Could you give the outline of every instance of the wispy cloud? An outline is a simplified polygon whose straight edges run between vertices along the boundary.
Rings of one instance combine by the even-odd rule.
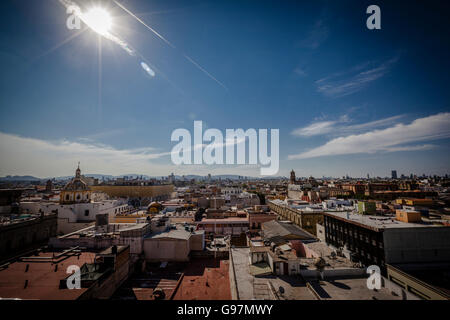
[[[426,150],[434,147],[430,145],[410,145],[408,144],[424,141],[429,141],[447,138],[450,138],[450,113],[439,113],[439,114],[417,119],[409,124],[397,124],[392,127],[384,129],[370,131],[362,134],[357,134],[336,138],[329,141],[323,145],[305,152],[293,155],[289,155],[288,159],[303,159],[324,156],[365,153],[408,151]]]
[[[348,115],[341,115],[338,120],[327,121],[321,120],[312,122],[312,123],[305,127],[295,129],[290,133],[295,136],[302,136],[306,137],[319,135],[323,135],[331,133],[336,135],[337,134],[344,134],[357,133],[371,129],[385,127],[391,125],[395,123],[400,119],[404,117],[404,115],[399,115],[360,124],[347,125],[351,120]]]
[[[396,115],[398,116],[394,116],[377,120],[360,124],[351,125],[345,126],[343,126],[339,128],[339,132],[345,132],[349,133],[354,132],[358,132],[375,128],[378,128],[387,126],[391,125],[395,123],[402,118],[406,116],[404,115]]]
[[[36,175],[42,177],[62,176],[71,174],[74,166],[79,161],[83,164],[84,172],[119,175],[132,172],[153,175],[161,175],[173,171],[181,173],[192,174],[192,165],[186,165],[176,166],[169,161],[164,164],[159,163],[155,160],[165,157],[169,158],[173,151],[159,152],[154,148],[150,147],[123,149],[118,149],[108,145],[96,142],[89,138],[81,138],[76,141],[63,140],[57,141],[51,141],[26,137],[0,132],[0,175]],[[226,139],[222,142],[216,142],[212,144],[213,147],[222,148],[232,145],[238,145],[246,142],[246,138],[232,140]],[[208,144],[195,144],[183,151],[190,153],[196,150],[205,148]],[[214,168],[208,165],[204,165],[204,172],[223,172],[220,167]],[[245,169],[238,174],[246,174]],[[231,166],[239,169],[236,165]]]
[[[329,33],[329,30],[325,23],[324,19],[320,19],[315,22],[315,23],[311,29],[308,33],[307,37],[301,41],[300,45],[303,47],[311,49],[315,49],[319,47],[328,37]]]
[[[154,172],[158,169],[158,165],[150,161],[164,156],[171,153],[157,153],[154,148],[117,149],[107,145],[92,142],[70,141],[66,140],[58,141],[49,141],[33,138],[24,137],[0,132],[0,162],[3,164],[0,170],[2,174],[37,174],[44,176],[66,175],[76,162],[80,161],[86,165],[90,172],[123,174],[128,172]]]
[[[382,77],[388,73],[395,62],[398,61],[398,56],[380,64],[370,67],[371,63],[366,63],[362,65],[359,65],[353,68],[348,72],[340,72],[315,81],[317,91],[329,97],[336,98],[349,95],[359,91],[372,82]]]
[[[304,69],[298,66],[292,71],[297,75],[300,76],[307,76],[307,74],[304,70]]]
[[[297,136],[310,136],[321,135],[326,134],[334,130],[334,127],[337,122],[338,121],[320,121],[312,123],[311,124],[307,126],[302,128],[298,128],[292,131],[292,135]]]

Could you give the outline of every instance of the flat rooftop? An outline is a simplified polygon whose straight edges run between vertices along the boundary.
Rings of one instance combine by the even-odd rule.
[[[346,269],[357,268],[353,262],[348,259],[344,257],[336,256],[333,258],[331,255],[333,251],[330,247],[323,242],[317,241],[318,242],[304,243],[304,245],[319,255],[324,259],[327,264],[325,267],[325,270],[334,269]],[[300,258],[301,264],[310,269],[316,269],[315,264],[315,258]]]
[[[350,279],[345,279],[318,281],[310,281],[309,283],[312,289],[317,293],[321,300],[402,300],[401,296],[394,295],[387,289],[383,287],[377,291],[371,290],[367,288],[367,278],[352,278]]]
[[[14,262],[0,269],[0,298],[12,298],[36,300],[74,300],[80,297],[88,288],[74,289],[59,289],[60,281],[64,279],[69,275],[66,272],[68,266],[73,265],[81,266],[86,263],[90,264],[94,262],[96,253],[90,252],[80,252],[77,255],[69,256],[64,259],[54,260],[56,263],[52,261],[53,252],[41,252],[30,259]]]
[[[118,237],[120,234],[120,232],[145,229],[149,224],[147,223],[108,223],[108,232],[101,232],[97,231],[95,225],[90,226],[86,228],[58,237],[60,239],[69,239],[88,238],[92,238],[101,236],[102,237]]]
[[[242,223],[247,222],[248,224],[248,218],[234,217],[230,217],[226,218],[212,219],[205,218],[198,222],[197,222],[198,224],[207,223],[226,223],[233,222]]]
[[[408,223],[396,220],[395,216],[382,216],[364,215],[348,212],[331,212],[327,211],[323,213],[326,215],[331,216],[341,220],[378,230],[400,228],[413,228],[436,227],[443,227],[435,224],[423,222],[421,223]]]

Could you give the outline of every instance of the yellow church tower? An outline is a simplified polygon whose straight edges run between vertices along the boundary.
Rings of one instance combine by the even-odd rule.
[[[91,191],[89,187],[85,181],[83,181],[80,168],[78,162],[78,168],[76,169],[75,176],[70,182],[68,182],[61,192],[60,195],[60,204],[90,203],[91,201]]]

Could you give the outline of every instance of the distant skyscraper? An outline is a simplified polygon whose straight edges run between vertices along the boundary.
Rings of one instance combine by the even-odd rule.
[[[397,179],[397,171],[396,170],[392,170],[392,175],[391,173],[392,179]]]

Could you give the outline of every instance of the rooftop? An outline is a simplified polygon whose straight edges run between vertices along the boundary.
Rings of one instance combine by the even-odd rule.
[[[316,239],[316,237],[297,226],[289,222],[271,221],[262,224],[263,233],[265,238],[284,237],[288,237],[292,238],[292,236],[303,239]]]
[[[244,222],[248,222],[248,218],[238,217],[230,217],[226,218],[217,219],[211,218],[205,218],[198,222],[199,223],[216,223],[233,222],[239,222],[243,223]]]
[[[435,224],[423,222],[421,223],[408,223],[396,220],[395,216],[380,216],[364,215],[347,212],[328,212],[328,211],[323,214],[326,215],[331,216],[341,220],[360,225],[366,227],[378,230],[388,229],[395,228],[413,228],[436,227],[443,227]]]
[[[14,262],[0,269],[0,298],[36,299],[49,300],[74,300],[81,296],[88,288],[74,289],[60,289],[60,281],[64,279],[69,275],[66,272],[68,266],[72,265],[76,265],[80,267],[85,263],[89,264],[94,263],[96,253],[90,252],[80,252],[76,255],[71,255],[52,263],[53,252],[42,252],[37,255],[21,261]],[[41,262],[33,262],[40,258]]]
[[[311,288],[317,293],[321,300],[401,300],[402,297],[391,294],[388,289],[383,287],[377,291],[371,290],[367,288],[367,279],[363,277],[364,278],[355,278],[320,281],[311,281],[310,284]]]
[[[174,297],[174,300],[231,300],[231,294],[229,272],[229,260],[203,259],[193,259],[186,267],[183,271],[184,272],[184,276]]]

